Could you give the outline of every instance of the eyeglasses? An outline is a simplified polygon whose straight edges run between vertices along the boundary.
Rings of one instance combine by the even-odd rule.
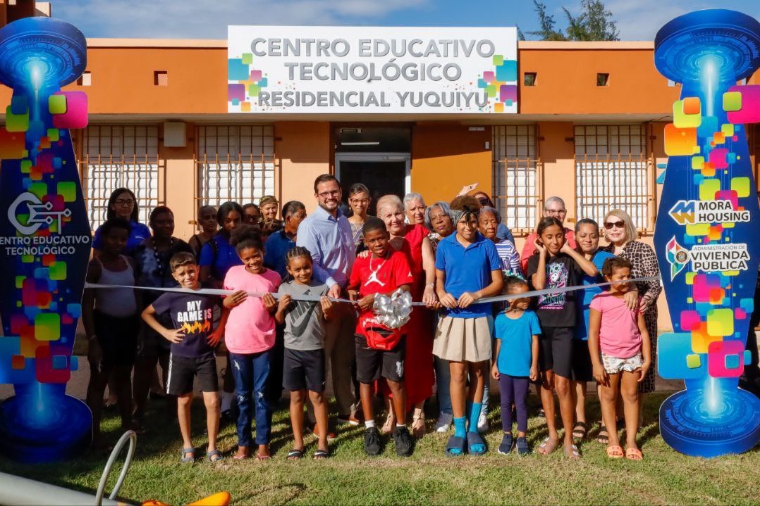
[[[488,198],[482,197],[477,199],[480,204],[484,206],[489,206],[490,204],[490,202]]]
[[[119,199],[115,200],[114,204],[120,206],[130,206],[134,205],[135,201],[131,199]]]
[[[610,230],[614,228],[624,229],[626,224],[622,221],[617,221],[615,222],[606,222],[604,225],[605,229]]]
[[[560,210],[551,209],[547,209],[546,212],[548,214],[555,214],[564,215],[568,212],[564,209]]]
[[[328,191],[316,194],[320,197],[323,198],[338,196],[340,194],[340,190],[334,190],[332,191]]]

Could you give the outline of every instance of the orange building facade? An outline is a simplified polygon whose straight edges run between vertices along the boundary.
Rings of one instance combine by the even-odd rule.
[[[312,183],[317,174],[334,173],[344,180],[368,179],[400,193],[410,190],[422,194],[429,204],[439,200],[450,201],[465,184],[480,183],[478,188],[492,195],[521,247],[525,237],[540,216],[544,201],[553,194],[565,199],[569,224],[585,216],[601,220],[608,209],[625,208],[634,218],[645,241],[651,242],[658,202],[658,178],[664,170],[663,128],[671,119],[673,103],[681,91],[654,69],[652,42],[518,42],[518,114],[356,114],[236,114],[227,112],[227,41],[198,40],[89,39],[87,74],[68,88],[88,93],[90,126],[75,134],[75,147],[93,227],[102,222],[108,197],[113,188],[125,186],[135,190],[144,222],[151,207],[165,204],[174,210],[177,236],[187,238],[194,233],[198,205],[227,201],[256,202],[262,195],[273,194],[282,202],[301,199],[311,211],[315,205]],[[665,307],[662,302],[660,328],[671,328]],[[750,128],[750,151],[757,152],[757,137]],[[2,89],[0,101],[10,103],[10,90]]]

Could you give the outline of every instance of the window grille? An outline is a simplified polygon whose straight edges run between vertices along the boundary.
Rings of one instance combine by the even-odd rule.
[[[493,200],[502,216],[502,221],[515,233],[528,233],[535,227],[539,213],[541,194],[542,170],[536,154],[536,127],[532,125],[504,125],[493,127],[492,171],[493,175]]]
[[[198,197],[199,205],[209,205],[218,206],[227,201],[235,201],[242,205],[251,202],[257,203],[263,195],[275,195],[274,127],[270,125],[255,125],[251,126],[198,126],[198,153],[196,162],[199,176]]]
[[[159,174],[162,169],[158,156],[158,127],[153,125],[93,125],[87,127],[83,133],[82,155],[79,162],[83,186],[83,191],[91,226],[94,230],[105,221],[109,197],[116,188],[124,187],[134,191],[139,207],[139,221],[147,224],[150,212],[154,207],[165,204],[159,197]]]
[[[577,218],[592,218],[601,225],[606,213],[613,209],[623,209],[631,216],[635,225],[642,231],[651,231],[653,227],[651,206],[654,201],[654,178],[653,161],[647,157],[646,125],[576,125],[574,129],[576,180],[576,204]]]

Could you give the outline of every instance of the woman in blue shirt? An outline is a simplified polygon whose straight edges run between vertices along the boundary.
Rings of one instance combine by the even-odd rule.
[[[132,228],[123,254],[131,255],[135,248],[145,240],[151,236],[150,230],[145,224],[139,223],[139,209],[137,200],[134,193],[130,190],[126,188],[118,188],[111,193],[109,199],[106,214],[106,221],[116,217],[124,219],[129,221]],[[93,255],[97,257],[102,249],[103,245],[99,226],[95,232],[93,243]]]
[[[220,228],[219,232],[209,241],[204,244],[201,250],[199,262],[200,270],[200,282],[205,286],[213,288],[221,288],[226,273],[232,266],[241,265],[242,263],[235,249],[229,242],[231,232],[241,224],[244,213],[242,206],[235,202],[229,202],[222,203],[217,212],[217,218]]]

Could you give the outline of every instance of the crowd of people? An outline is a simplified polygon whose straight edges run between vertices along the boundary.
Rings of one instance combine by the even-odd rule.
[[[600,227],[593,219],[578,219],[573,230],[565,227],[566,206],[558,196],[546,200],[543,216],[519,253],[512,235],[489,196],[470,185],[450,202],[440,201],[428,206],[421,194],[383,195],[375,204],[376,216],[368,216],[372,192],[363,184],[354,184],[344,197],[340,182],[332,175],[320,175],[313,184],[317,210],[307,215],[305,203],[265,197],[257,204],[228,202],[198,209],[198,232],[186,242],[174,236],[174,215],[167,206],[153,208],[147,226],[138,221],[138,200],[128,188],[115,189],[108,203],[106,222],[96,230],[87,282],[115,287],[86,289],[83,314],[91,376],[86,400],[93,411],[96,447],[106,445],[99,430],[106,386],[115,398],[124,428],[144,431],[146,402],[160,364],[168,409],[176,411],[183,442],[181,461],[192,462],[198,458],[190,433],[190,409],[195,389],[202,392],[206,410],[209,461],[225,458],[215,444],[221,423],[236,424],[238,447],[232,459],[270,459],[271,419],[285,391],[289,392],[293,443],[287,459],[305,457],[304,433],[311,430],[318,438],[314,459],[327,459],[338,424],[364,425],[364,449],[369,456],[383,452],[382,439],[390,435],[399,456],[408,456],[428,429],[451,434],[444,449],[448,456],[485,454],[491,378],[499,383],[503,437],[498,452],[529,454],[527,396],[532,383],[538,391],[549,435],[534,450],[546,455],[560,448],[570,460],[582,457],[576,442],[587,438],[586,383],[598,382],[603,424],[598,438],[611,458],[643,459],[636,442],[644,394],[654,390],[658,281],[629,281],[660,275],[654,250],[639,240],[635,226],[627,212],[610,209]],[[387,327],[376,315],[376,298],[401,290],[425,306],[415,306],[402,328]],[[426,404],[435,395],[439,412],[435,424],[427,425]],[[337,416],[331,417],[325,390],[329,370]],[[228,356],[221,382],[217,372],[216,355]],[[617,426],[625,425],[626,449],[621,447]],[[201,288],[225,289],[224,297],[205,292]],[[501,302],[480,302],[486,298],[503,295]],[[559,401],[560,427],[556,419],[555,394]],[[386,416],[375,421],[378,407]]]

